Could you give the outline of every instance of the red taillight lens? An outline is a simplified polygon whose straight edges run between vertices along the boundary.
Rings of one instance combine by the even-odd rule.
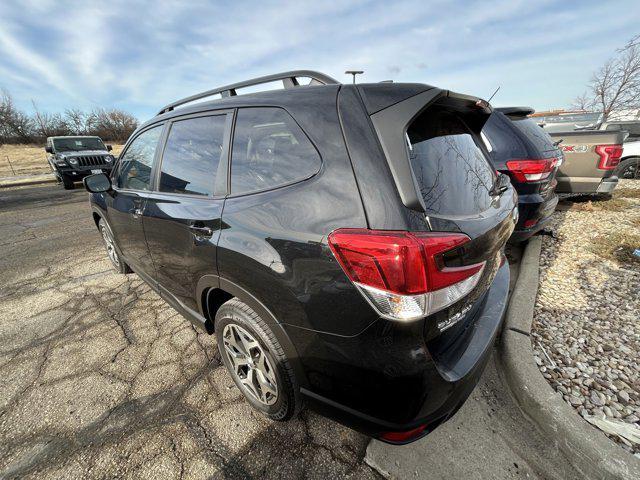
[[[427,429],[426,425],[402,432],[386,432],[380,435],[380,439],[390,442],[395,443],[404,443],[418,438],[422,436],[427,433]]]
[[[437,233],[425,232],[415,233],[400,231],[380,231],[364,229],[339,229],[328,235],[329,246],[348,277],[359,287],[366,297],[382,315],[392,318],[405,319],[417,318],[444,308],[466,295],[476,284],[486,262],[460,267],[445,267],[443,255],[471,241],[467,235],[456,233]]]
[[[507,161],[506,164],[508,170],[515,179],[520,182],[532,182],[547,179],[555,167],[558,160],[555,158],[537,159],[515,159]]]
[[[623,152],[622,145],[598,145],[595,147],[595,151],[600,157],[598,169],[607,170],[611,170],[615,169],[618,165]]]
[[[424,293],[426,289],[426,272],[421,250],[414,237],[406,232],[392,232],[352,229],[340,229],[331,233],[329,237],[329,244],[334,254],[349,277],[353,281],[379,289],[401,294],[411,294]]]
[[[523,225],[524,228],[529,228],[534,226],[538,223],[538,219],[528,219],[530,220],[526,220]]]

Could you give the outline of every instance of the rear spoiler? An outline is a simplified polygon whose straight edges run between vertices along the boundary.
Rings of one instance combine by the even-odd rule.
[[[522,106],[517,107],[501,107],[495,108],[495,110],[502,113],[507,116],[511,117],[520,118],[526,117],[535,113],[535,109],[530,107]]]
[[[440,102],[457,111],[464,111],[469,114],[466,119],[469,127],[479,134],[492,111],[490,104],[486,101],[479,98],[433,87],[429,89],[378,111],[370,116],[386,158],[399,194],[404,205],[408,208],[421,213],[426,212],[426,208],[410,162],[406,140],[406,134],[408,127],[415,118],[428,108]]]

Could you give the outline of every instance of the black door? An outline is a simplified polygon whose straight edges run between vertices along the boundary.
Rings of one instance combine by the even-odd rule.
[[[144,216],[144,230],[156,271],[156,277],[161,288],[184,306],[197,311],[196,286],[203,275],[217,274],[216,247],[220,235],[222,211],[227,183],[228,147],[232,115],[226,112],[210,113],[178,118],[170,123],[157,174],[157,190],[148,195]]]
[[[117,244],[126,262],[138,273],[154,276],[154,269],[145,238],[142,219],[147,197],[151,188],[152,172],[158,144],[163,130],[162,125],[158,125],[144,131],[135,138],[128,146],[120,159],[117,173],[114,179],[114,190],[107,198],[107,210],[108,222],[113,232]]]

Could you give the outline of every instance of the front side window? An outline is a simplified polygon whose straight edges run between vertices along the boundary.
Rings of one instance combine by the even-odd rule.
[[[243,108],[238,111],[233,143],[231,173],[231,194],[238,194],[269,189],[306,179],[318,172],[321,165],[320,156],[310,141],[288,113],[280,108]]]
[[[149,190],[151,183],[151,172],[154,158],[159,139],[162,132],[162,126],[156,126],[144,132],[134,139],[120,159],[120,165],[117,180],[117,186],[124,189],[143,190]]]
[[[174,122],[171,127],[163,154],[159,190],[164,192],[213,196],[213,190],[223,149],[226,115],[217,115],[192,118]]]

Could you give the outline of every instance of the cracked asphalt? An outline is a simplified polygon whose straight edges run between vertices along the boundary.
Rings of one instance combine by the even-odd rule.
[[[69,193],[54,185],[0,189],[0,478],[104,478],[109,477],[162,478],[379,478],[378,474],[363,461],[368,438],[306,410],[299,418],[287,423],[272,422],[250,408],[224,369],[212,336],[198,332],[135,275],[117,275],[111,268],[91,217],[86,194],[81,188]]]
[[[454,417],[425,438],[409,446],[398,448],[372,441],[367,450],[368,438],[307,410],[289,423],[272,422],[250,408],[223,368],[213,337],[196,330],[134,275],[117,275],[111,268],[91,216],[85,190],[65,191],[54,185],[0,189],[0,478],[249,478],[362,479],[381,478],[378,471],[394,478],[465,478],[490,479],[543,478],[580,479],[554,444],[541,437],[521,415],[500,377],[500,368],[494,356],[474,393]]]

